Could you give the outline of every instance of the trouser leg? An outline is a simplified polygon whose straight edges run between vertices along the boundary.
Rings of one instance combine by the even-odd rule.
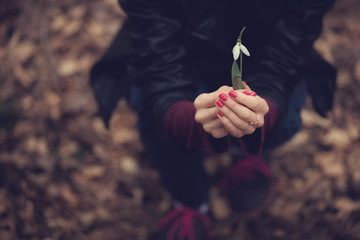
[[[306,81],[304,80],[300,82],[295,88],[294,93],[291,98],[289,102],[288,111],[285,116],[281,121],[270,133],[266,138],[264,144],[264,149],[270,149],[278,146],[284,143],[290,139],[301,129],[302,123],[300,112],[304,106],[307,94],[307,90]]]
[[[208,177],[203,167],[203,160],[204,154],[197,150],[188,150],[180,149],[175,145],[171,145],[163,140],[159,135],[152,124],[147,113],[142,106],[142,93],[140,88],[132,88],[130,102],[132,106],[138,113],[138,126],[142,142],[146,153],[153,164],[158,171],[162,182],[165,188],[169,191],[173,198],[179,201],[183,204],[195,208],[200,206],[203,202],[207,200],[209,188],[209,182]]]
[[[160,174],[161,180],[166,189],[170,192],[174,199],[178,200],[183,204],[195,208],[200,206],[203,202],[207,200],[209,187],[208,177],[203,167],[203,154],[198,151],[186,151],[178,149],[176,146],[171,146],[164,142],[160,138],[151,126],[143,126],[139,128],[141,136],[146,152]]]

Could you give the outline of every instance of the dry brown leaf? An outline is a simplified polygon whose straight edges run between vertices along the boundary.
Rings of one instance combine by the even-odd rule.
[[[16,59],[12,59],[15,61],[19,61],[21,63],[23,63],[36,53],[35,52],[35,51],[37,47],[34,43],[27,41],[26,42],[22,42],[17,45],[16,46],[14,49],[11,49],[11,55]]]
[[[348,167],[348,169],[350,173],[354,183],[358,183],[357,184],[360,189],[360,160],[359,162],[360,156],[360,148],[352,148],[350,152],[347,159]]]
[[[337,214],[338,217],[342,218],[346,216],[350,213],[355,211],[360,210],[360,201],[354,201],[350,199],[347,197],[341,197],[337,199],[336,199],[334,203],[335,208],[339,210],[339,211]]]
[[[63,183],[59,186],[60,188],[60,193],[64,200],[72,207],[77,207],[79,203],[79,199],[71,189],[68,185]]]
[[[322,169],[324,173],[325,174],[331,177],[342,177],[345,172],[344,166],[343,163],[343,158],[338,155],[339,154],[335,154],[332,152],[321,152],[317,154],[316,154],[314,158],[315,163],[317,163]]]
[[[80,31],[81,29],[82,23],[83,21],[79,19],[75,19],[71,21],[68,21],[65,25],[63,29],[63,34],[66,36],[64,37],[68,37]]]
[[[328,179],[322,179],[315,184],[308,195],[310,199],[315,199],[319,201],[330,201],[332,198],[332,188],[331,181]]]
[[[45,93],[45,101],[49,106],[50,114],[51,118],[55,120],[59,120],[61,117],[60,103],[61,99],[60,99],[59,95],[51,91],[49,91]]]
[[[67,16],[66,16],[59,14],[57,15],[53,18],[53,19],[50,24],[50,29],[55,32],[60,30],[63,29],[66,24],[68,20]]]
[[[330,128],[323,138],[323,142],[326,144],[331,146],[339,150],[347,148],[352,142],[352,141],[349,135],[346,130],[341,129],[337,128],[333,127],[335,128]]]
[[[86,227],[90,226],[94,224],[97,218],[95,211],[87,211],[89,212],[84,212],[79,214],[78,217],[81,224],[81,225]]]
[[[347,133],[353,142],[359,139],[360,137],[360,127],[357,123],[353,122],[355,123],[349,123],[346,128]]]
[[[62,158],[67,158],[72,156],[78,151],[79,147],[78,143],[76,141],[70,140],[66,140],[61,142],[58,150]]]
[[[40,155],[41,156],[48,154],[49,150],[48,145],[46,139],[42,138],[41,138],[30,137],[25,140],[24,145],[25,151],[29,152],[30,153],[36,153]]]
[[[269,208],[269,213],[273,216],[277,217],[281,217],[290,222],[296,222],[297,218],[296,217],[303,207],[304,202],[300,200],[296,201],[290,201],[286,199],[282,198],[277,198],[272,204]]]
[[[116,145],[121,145],[127,143],[135,142],[139,140],[139,136],[137,130],[129,128],[120,128],[122,129],[111,130],[111,133],[110,131],[112,142]]]
[[[73,75],[78,72],[78,64],[76,60],[77,59],[64,59],[66,60],[62,60],[58,65],[58,72],[60,76],[64,77],[68,77],[72,75]]]
[[[94,20],[88,23],[87,29],[92,36],[96,36],[99,37],[101,36],[103,32],[103,28],[101,24],[102,23],[97,22]]]
[[[31,75],[31,72],[26,69],[24,69],[21,65],[17,64],[16,63],[13,67],[13,72],[18,82],[25,88],[29,88],[35,81],[35,77],[34,79]]]
[[[223,197],[219,195],[220,196],[215,196],[210,198],[210,203],[211,211],[216,220],[222,220],[226,219],[230,217],[232,211],[226,199]]]
[[[92,104],[94,100],[91,95],[87,94],[86,92],[74,91],[69,93],[68,93],[61,103],[61,108],[64,113],[71,114],[77,114],[89,111],[91,111]]]
[[[139,169],[138,163],[137,163],[136,159],[130,156],[126,156],[119,159],[121,162],[120,166],[123,171],[128,174],[133,175],[137,174]]]
[[[100,159],[108,159],[109,155],[109,153],[108,149],[104,146],[100,144],[95,144],[92,149],[93,152],[95,156],[99,158]]]
[[[104,176],[105,172],[106,172],[106,168],[103,166],[86,166],[85,168],[84,166],[81,172],[83,176],[84,177],[88,179],[100,178],[100,177]]]
[[[301,112],[301,118],[303,122],[304,127],[313,127],[318,126],[325,129],[330,128],[333,124],[330,119],[320,117],[318,114],[311,110],[305,109],[304,108]]]
[[[81,19],[83,18],[86,12],[86,6],[84,5],[80,5],[73,7],[70,11],[69,15],[73,18],[78,19],[80,18]]]
[[[99,117],[95,117],[92,122],[92,125],[96,133],[100,136],[105,135],[103,134],[108,134],[108,130],[106,128],[103,120]]]

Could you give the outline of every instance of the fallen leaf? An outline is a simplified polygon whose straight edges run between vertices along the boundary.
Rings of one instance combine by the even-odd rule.
[[[339,150],[347,148],[352,142],[352,141],[349,135],[346,130],[344,130],[337,128],[333,127],[335,128],[330,128],[323,138],[324,145],[325,144],[329,145]]]
[[[344,175],[345,171],[342,159],[343,158],[338,155],[331,152],[321,152],[317,154],[316,154],[314,158],[314,162],[318,164],[322,169],[325,174],[332,177],[341,177]]]
[[[137,173],[139,168],[138,165],[137,161],[133,157],[127,156],[120,158],[121,164],[121,168],[124,172],[128,174],[133,175]]]
[[[100,178],[100,177],[104,176],[105,172],[106,172],[106,168],[103,166],[85,166],[87,167],[83,167],[82,172],[83,177],[87,178],[88,179]]]

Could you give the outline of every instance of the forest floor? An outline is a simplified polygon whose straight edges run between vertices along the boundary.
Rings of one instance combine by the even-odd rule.
[[[156,222],[170,207],[171,198],[159,183],[159,176],[146,160],[136,127],[137,117],[124,101],[120,102],[111,120],[110,131],[106,129],[97,112],[97,106],[89,84],[89,70],[111,42],[125,17],[115,0],[76,1],[72,0],[56,1],[36,0],[32,1],[11,1],[5,6],[0,0],[0,211],[0,240],[40,239],[55,240],[116,240],[143,240],[156,229]],[[358,0],[339,0],[334,8],[325,18],[323,33],[314,45],[324,57],[338,69],[338,85],[334,109],[326,119],[316,115],[309,100],[302,114],[304,127],[290,142],[270,153],[271,167],[277,179],[276,196],[271,205],[259,216],[250,220],[241,219],[231,211],[217,184],[210,191],[211,216],[214,224],[213,238],[217,240],[253,239],[270,240],[347,240],[360,239],[360,93],[360,4]],[[215,182],[218,178],[218,173],[228,167],[229,156],[225,154],[217,158],[209,157],[204,162],[207,171]]]

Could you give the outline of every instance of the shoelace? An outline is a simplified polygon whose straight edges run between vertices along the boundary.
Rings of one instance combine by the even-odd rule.
[[[165,228],[169,226],[169,230],[167,234],[167,240],[171,240],[175,239],[175,235],[178,230],[177,240],[195,240],[194,219],[198,218],[204,225],[207,232],[210,232],[211,226],[210,222],[207,217],[203,214],[195,210],[185,207],[181,207],[183,208],[175,209],[172,211],[162,219],[159,223],[159,228]]]

